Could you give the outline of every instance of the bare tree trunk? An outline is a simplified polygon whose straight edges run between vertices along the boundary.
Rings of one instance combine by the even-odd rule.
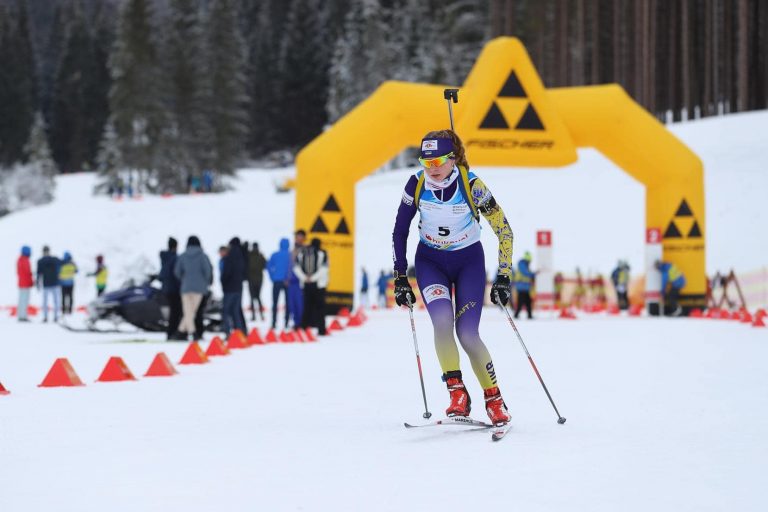
[[[600,71],[601,67],[600,58],[600,48],[601,44],[600,31],[600,5],[599,0],[592,0],[591,5],[592,16],[591,33],[592,46],[591,50],[592,58],[591,56],[590,84],[596,84],[600,83]]]
[[[575,40],[572,53],[573,57],[571,72],[571,85],[583,85],[585,82],[585,55],[586,51],[585,44],[585,11],[584,0],[576,0],[574,25],[575,23]]]
[[[721,25],[720,21],[719,6],[722,0],[715,0],[710,3],[709,15],[712,22],[712,37],[710,61],[710,66],[712,74],[712,88],[711,92],[712,110],[712,115],[718,115],[718,104],[720,100],[719,64],[720,29]]]
[[[618,83],[624,85],[623,75],[624,63],[623,65],[624,57],[622,50],[622,22],[623,18],[622,14],[623,4],[622,0],[613,0],[613,47],[614,49],[612,57],[613,71],[613,81]]]
[[[515,18],[514,14],[515,4],[514,0],[506,0],[505,4],[504,34],[511,35],[515,35]]]
[[[657,0],[650,0],[647,11],[648,21],[648,35],[647,39],[648,43],[645,59],[646,63],[646,102],[647,108],[651,113],[655,114],[656,108],[656,97],[657,93],[656,84],[656,47],[657,25],[656,21],[657,17]]]
[[[733,97],[733,82],[734,78],[733,73],[733,10],[731,0],[726,0],[723,5],[723,24],[724,28],[723,41],[723,74],[722,78],[723,90],[724,113],[729,113],[734,106]]]
[[[681,14],[681,29],[680,33],[681,39],[681,69],[683,104],[687,114],[688,119],[692,118],[691,104],[690,73],[689,22],[689,4],[688,0],[683,0]]]
[[[737,71],[736,75],[737,85],[737,111],[743,111],[747,109],[748,101],[748,81],[749,77],[748,60],[748,9],[747,0],[738,0],[738,7],[737,52]]]
[[[679,80],[680,72],[679,68],[678,35],[679,31],[678,12],[680,4],[676,2],[670,2],[668,6],[670,10],[670,20],[668,36],[669,36],[669,57],[668,80],[669,88],[668,107],[673,113],[673,120],[680,120],[680,106],[678,103]]]

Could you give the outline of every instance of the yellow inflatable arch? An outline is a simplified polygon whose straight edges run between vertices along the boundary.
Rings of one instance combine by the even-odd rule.
[[[705,211],[702,163],[696,155],[616,85],[545,89],[522,44],[516,38],[499,38],[487,43],[460,92],[461,101],[454,106],[455,127],[466,144],[468,160],[472,165],[546,167],[570,165],[577,159],[576,147],[594,147],[646,187],[646,226],[663,232],[663,258],[676,264],[686,276],[687,282],[680,300],[684,307],[704,307],[706,298],[705,251]],[[389,81],[384,84],[339,121],[300,151],[297,157],[296,206],[296,228],[322,240],[332,266],[327,301],[330,310],[353,306],[354,279],[355,183],[407,148],[419,143],[424,133],[446,126],[446,104],[441,99],[444,86]]]

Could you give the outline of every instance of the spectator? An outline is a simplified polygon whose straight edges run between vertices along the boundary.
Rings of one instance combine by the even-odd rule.
[[[246,272],[241,246],[239,238],[235,237],[229,241],[229,249],[221,262],[221,271],[220,280],[223,292],[222,325],[224,333],[228,336],[233,328],[246,332],[246,327],[243,320],[242,307],[242,287]]]
[[[89,277],[96,277],[96,284],[97,296],[101,296],[104,292],[106,288],[107,284],[108,272],[107,268],[104,264],[104,259],[102,255],[97,255],[96,260],[96,270],[93,272],[86,275]]]
[[[160,252],[161,267],[159,276],[162,291],[169,305],[169,312],[168,323],[166,331],[168,341],[179,338],[178,328],[181,318],[182,309],[180,289],[180,283],[174,272],[175,265],[178,257],[177,253],[178,241],[171,236],[168,240],[168,249]],[[186,339],[184,336],[180,339]]]
[[[620,260],[611,274],[611,280],[616,291],[618,304],[620,310],[626,310],[629,306],[628,295],[629,273],[629,266],[627,262]]]
[[[37,265],[37,286],[43,290],[43,321],[48,322],[48,302],[49,296],[52,300],[54,321],[58,322],[60,307],[60,294],[59,275],[60,259],[50,255],[50,250],[48,246],[43,246],[43,257],[38,260]]]
[[[360,299],[360,305],[363,307],[368,307],[369,305],[368,295],[369,287],[369,282],[368,275],[364,267],[361,268],[362,276],[361,280]]]
[[[297,261],[298,255],[304,247],[306,239],[306,232],[300,229],[295,232],[294,239],[294,247],[291,254],[291,263],[289,271],[289,277],[287,294],[289,305],[290,316],[293,318],[293,325],[298,326],[302,324],[303,316],[303,293],[301,284],[299,279],[293,270]]]
[[[383,308],[387,308],[386,297],[386,293],[389,281],[392,277],[391,273],[389,275],[382,270],[381,269],[379,277],[377,281],[378,295],[378,303],[379,307]]]
[[[61,287],[62,299],[62,314],[72,314],[74,282],[75,274],[77,274],[78,269],[69,252],[65,251],[61,263],[59,273],[59,282]]]
[[[326,335],[325,316],[325,292],[328,282],[328,267],[327,254],[320,248],[321,244],[319,238],[314,238],[309,246],[304,248],[298,253],[296,263],[294,267],[294,273],[302,284],[304,297],[304,311],[301,326],[305,328],[310,327],[317,327],[319,335]]]
[[[263,280],[263,275],[266,264],[265,256],[259,250],[258,243],[254,242],[248,255],[248,279],[252,316],[252,320],[256,321],[256,310],[254,307],[254,300],[258,305],[258,309],[262,321],[264,321],[264,308],[260,296]]]
[[[680,271],[678,267],[672,263],[656,260],[655,267],[661,272],[662,276],[661,293],[664,299],[663,310],[663,315],[679,316],[683,313],[682,309],[678,303],[681,289],[685,287],[686,281],[684,274]]]
[[[515,318],[518,318],[522,307],[526,308],[527,314],[529,319],[533,319],[532,312],[532,301],[530,292],[536,274],[530,270],[530,263],[532,259],[530,252],[526,251],[522,259],[518,263],[518,267],[515,284],[518,296],[515,312]]]
[[[271,255],[267,265],[268,274],[273,284],[272,299],[272,321],[271,325],[272,329],[276,328],[278,305],[279,298],[281,291],[285,296],[285,328],[288,328],[290,310],[287,294],[287,285],[291,272],[291,264],[292,260],[291,253],[289,249],[289,240],[283,237],[280,241],[279,250]]]
[[[25,245],[21,249],[21,253],[17,261],[17,273],[19,293],[19,297],[17,309],[17,318],[19,322],[28,322],[28,308],[31,289],[35,283],[32,276],[30,259],[31,255],[31,248]]]
[[[196,236],[189,236],[185,252],[178,257],[174,269],[174,274],[180,283],[183,315],[179,327],[179,331],[187,335],[199,336],[202,334],[195,324],[195,320],[203,298],[207,293],[212,280],[213,273],[210,261],[201,248],[200,239]]]

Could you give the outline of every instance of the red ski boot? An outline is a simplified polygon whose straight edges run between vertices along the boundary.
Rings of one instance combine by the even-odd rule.
[[[496,426],[504,425],[510,421],[511,417],[502,398],[498,387],[493,387],[488,389],[484,390],[484,394],[487,413],[491,422]]]
[[[446,410],[446,415],[449,417],[460,416],[465,417],[469,416],[471,409],[471,399],[463,383],[460,371],[452,371],[443,375],[443,379],[446,383],[449,391],[451,402],[449,406]]]

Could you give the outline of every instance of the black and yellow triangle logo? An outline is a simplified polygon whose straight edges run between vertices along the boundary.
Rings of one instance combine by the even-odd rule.
[[[488,110],[479,126],[480,129],[510,129],[510,124],[499,106],[498,100],[505,100],[510,99],[517,100],[521,99],[528,100],[528,97],[514,70],[512,70],[497,96],[496,100],[492,102]],[[514,126],[514,130],[546,130],[538,114],[530,101],[528,101],[525,110]]]
[[[310,229],[310,233],[328,234],[332,232],[328,228],[329,225],[337,225],[332,234],[350,235],[350,230],[341,210],[333,194],[331,193],[325,203]]]
[[[685,199],[683,199],[680,204],[668,226],[663,236],[665,239],[678,238],[702,238],[703,234],[693,212]],[[685,226],[687,224],[691,226],[687,229],[687,235],[684,237],[679,225]]]

